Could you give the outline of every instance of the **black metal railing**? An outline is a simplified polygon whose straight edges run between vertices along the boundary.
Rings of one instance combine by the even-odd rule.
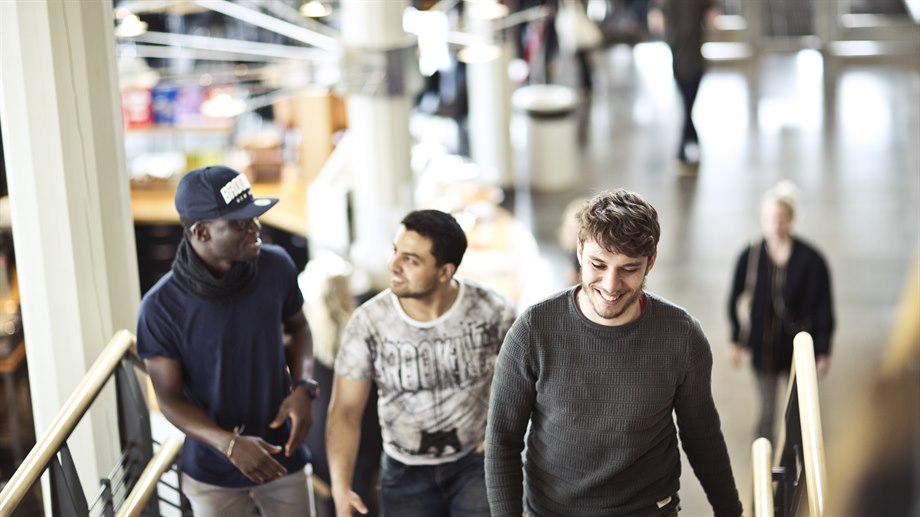
[[[149,411],[134,369],[141,364],[133,351],[135,339],[130,332],[122,330],[115,335],[71,395],[46,432],[39,440],[0,493],[0,515],[11,515],[31,488],[45,471],[49,472],[51,493],[51,510],[53,516],[113,516],[125,499],[153,455]],[[100,487],[91,504],[87,501],[67,441],[76,426],[112,375],[115,381],[121,456],[109,475],[100,481]],[[140,516],[158,516],[158,499],[147,502]]]

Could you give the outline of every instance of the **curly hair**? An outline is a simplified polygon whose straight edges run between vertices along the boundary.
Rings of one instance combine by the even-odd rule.
[[[621,189],[602,191],[586,202],[579,211],[576,217],[578,225],[578,242],[583,243],[592,239],[605,250],[632,257],[650,257],[655,253],[660,236],[660,227],[656,209],[639,194]]]
[[[411,212],[404,217],[401,223],[407,230],[412,231],[432,241],[431,252],[435,259],[438,266],[449,263],[459,267],[467,247],[467,239],[463,230],[453,216],[442,211],[430,210],[418,210]]]

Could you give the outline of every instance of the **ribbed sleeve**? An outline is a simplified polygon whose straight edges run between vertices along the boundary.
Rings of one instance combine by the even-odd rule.
[[[657,505],[670,497],[675,501],[679,485],[680,461],[673,415],[677,410],[682,439],[690,445],[687,453],[718,515],[740,515],[741,509],[709,384],[711,361],[709,346],[698,325],[685,311],[651,295],[639,320],[620,327],[603,327],[588,320],[576,309],[572,289],[533,306],[517,320],[506,337],[496,365],[489,411],[486,451],[486,481],[492,513],[496,516],[521,516],[523,499],[534,517],[567,516],[599,517],[665,514],[674,504]]]
[[[521,457],[524,435],[530,419],[535,397],[535,376],[530,361],[526,356],[528,348],[520,338],[525,337],[527,324],[522,323],[526,316],[517,319],[507,334],[495,366],[487,423],[486,440],[486,481],[492,516],[522,516],[523,471]]]
[[[698,323],[694,321],[689,330],[688,341],[693,344],[688,348],[688,368],[685,377],[676,390],[674,406],[681,443],[696,476],[699,480],[717,517],[736,517],[742,514],[742,508],[734,482],[728,452],[720,427],[720,418],[711,395],[711,379],[712,357],[710,347]]]

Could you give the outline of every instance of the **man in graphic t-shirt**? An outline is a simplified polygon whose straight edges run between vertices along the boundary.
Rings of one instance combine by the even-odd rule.
[[[381,505],[384,514],[405,517],[438,515],[489,516],[489,509],[485,491],[482,443],[484,436],[494,362],[503,339],[516,314],[510,302],[492,290],[471,281],[454,276],[468,244],[463,231],[452,216],[434,209],[408,213],[396,234],[389,266],[391,277],[390,287],[358,308],[346,328],[335,364],[335,377],[327,426],[327,444],[333,495],[338,517],[351,516],[354,509],[366,514],[364,502],[351,489],[361,419],[373,381],[379,388],[378,409],[384,445],[381,474]]]

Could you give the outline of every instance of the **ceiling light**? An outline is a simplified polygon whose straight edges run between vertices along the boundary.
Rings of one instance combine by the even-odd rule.
[[[221,118],[234,117],[243,113],[246,109],[246,101],[237,98],[225,91],[219,91],[203,102],[200,109],[201,113],[209,117],[216,118]]]
[[[504,17],[509,14],[509,8],[505,5],[492,0],[481,1],[481,0],[470,3],[465,3],[465,7],[468,11],[469,17],[481,20],[496,20]]]
[[[120,23],[115,27],[115,35],[124,38],[129,38],[138,36],[146,32],[148,24],[140,20],[138,16],[134,14],[127,14],[122,18]]]
[[[301,6],[300,12],[303,16],[311,18],[321,18],[330,15],[332,11],[332,8],[319,0],[310,0]]]

